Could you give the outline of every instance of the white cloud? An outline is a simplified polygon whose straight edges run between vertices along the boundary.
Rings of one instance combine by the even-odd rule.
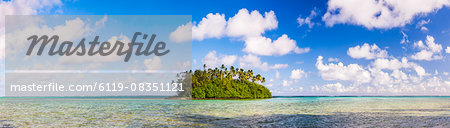
[[[410,64],[406,58],[402,58],[402,61],[398,61],[400,60],[393,58],[395,59],[388,60],[390,59],[379,58],[372,62],[373,67],[379,69],[384,69],[395,70],[403,68],[407,68],[411,67]]]
[[[217,13],[215,14],[210,13],[208,14],[207,14],[206,18],[202,18],[202,19],[197,25],[193,25],[192,32],[192,39],[200,40],[200,41],[206,38],[220,38],[224,35],[225,31],[226,23],[225,16],[226,15]]]
[[[225,15],[217,13],[215,14],[210,13],[204,18],[200,21],[198,25],[194,25],[192,29],[193,31],[193,39],[200,40],[207,38],[220,38],[226,35],[230,37],[236,37],[244,39],[248,37],[260,36],[262,34],[266,31],[276,29],[278,26],[278,22],[275,15],[274,11],[265,12],[264,15],[255,10],[251,12],[244,8],[240,9],[238,13],[232,17],[228,19],[228,21],[225,20]]]
[[[423,25],[425,25],[429,23],[430,21],[430,19],[426,20],[422,20],[420,21],[416,24],[416,28],[420,28],[420,30],[424,32],[428,31],[428,28]]]
[[[370,82],[372,78],[371,77],[369,72],[357,64],[349,64],[348,66],[344,66],[342,62],[340,62],[337,64],[332,63],[328,64],[327,65],[323,64],[323,58],[324,57],[320,56],[317,59],[316,66],[319,71],[319,75],[325,80],[339,80],[350,81],[358,83],[366,83]]]
[[[392,70],[393,71],[398,70],[404,68],[410,68],[415,70],[418,76],[423,77],[421,76],[429,75],[425,70],[424,68],[417,64],[416,63],[408,62],[407,58],[403,57],[401,61],[398,61],[400,60],[394,58],[390,60],[388,59],[376,59],[376,60],[372,62],[373,68],[381,70],[384,69]]]
[[[429,23],[430,21],[430,19],[426,20],[422,20],[418,22],[416,26],[417,28],[420,27],[421,27]]]
[[[427,73],[425,69],[418,64],[411,62],[405,57],[400,60],[392,57],[388,58],[378,58],[372,61],[371,64],[364,68],[356,64],[351,64],[347,66],[343,65],[343,63],[333,64],[334,63],[327,64],[323,64],[323,56],[318,56],[316,66],[319,71],[319,73],[323,80],[340,80],[334,84],[327,84],[319,86],[314,86],[310,89],[315,92],[326,92],[329,94],[341,94],[364,95],[386,95],[384,94],[393,95],[446,95],[450,89],[450,83],[445,80],[445,72],[440,75],[436,70],[434,74]],[[416,43],[416,47],[424,49],[434,49],[434,51],[439,51],[438,45],[432,45],[428,46],[424,44]],[[442,79],[443,75],[444,79]]]
[[[237,60],[237,56],[233,55],[225,55],[221,57],[221,61],[224,65],[229,66],[233,65],[236,60]]]
[[[407,36],[402,30],[401,32],[403,36],[402,39],[400,43],[403,44],[408,43],[409,42],[408,38],[408,34]]]
[[[311,28],[317,23],[310,21],[317,16],[317,12],[314,10],[312,10],[309,16],[308,16],[304,18],[298,17],[297,20],[297,24],[298,22],[299,26],[308,25],[309,28]]]
[[[445,53],[450,53],[450,47],[448,45],[445,51],[447,52]]]
[[[244,8],[239,10],[239,12],[232,17],[230,17],[226,22],[224,14],[213,14],[211,13],[206,16],[207,17],[202,19],[198,25],[194,25],[192,29],[193,39],[202,40],[208,38],[220,38],[225,36],[234,38],[245,42],[245,47],[242,51],[256,55],[271,56],[279,56],[287,54],[293,52],[299,54],[310,52],[310,48],[301,48],[297,46],[297,42],[289,37],[285,34],[275,40],[273,40],[262,35],[267,31],[272,30],[278,28],[278,21],[274,12],[273,11],[265,12],[263,15],[256,10],[250,12]]]
[[[262,62],[260,58],[261,57],[255,56],[257,55],[247,54],[249,55],[245,55],[239,58],[239,64],[241,68],[258,69],[259,69],[263,71],[268,71],[270,69],[276,69],[287,68],[288,66],[288,64],[278,64],[270,65],[266,62]]]
[[[437,44],[432,36],[427,36],[426,40],[426,44],[422,43],[424,42],[420,40],[420,41],[414,43],[414,47],[415,47],[421,50],[421,51],[411,56],[412,59],[417,60],[425,60],[427,61],[443,59],[442,58],[441,52],[443,48],[441,44]]]
[[[394,70],[391,74],[392,77],[396,79],[403,80],[407,80],[408,78],[408,76],[403,71],[399,70]]]
[[[426,73],[425,69],[423,67],[419,66],[415,66],[413,67],[416,72],[418,76],[423,76],[428,75],[430,74]]]
[[[365,43],[361,46],[358,45],[354,47],[350,47],[347,52],[348,55],[353,58],[358,59],[364,58],[368,60],[378,58],[384,58],[388,57],[388,54],[386,50],[382,50],[375,44],[374,43],[371,47],[369,44]]]
[[[250,55],[245,55],[239,59],[239,64],[241,68],[247,68],[252,69],[257,68],[263,71],[267,71],[269,68],[269,66],[267,62],[261,62],[260,58],[257,56],[249,54]]]
[[[294,50],[295,53],[298,54],[308,53],[310,50],[310,48],[309,47],[303,48],[296,47]]]
[[[270,69],[278,69],[287,68],[289,64],[280,64],[270,65],[266,62],[262,62],[260,58],[257,56],[250,54],[243,56],[239,58],[239,65],[241,68],[258,69],[262,70],[263,71],[267,71]],[[223,55],[217,56],[215,50],[212,51],[211,51],[202,59],[202,63],[207,65],[209,68],[217,67],[223,64],[226,66],[230,66],[234,64],[238,58],[236,55]]]
[[[327,84],[320,86],[311,87],[313,91],[337,93],[357,94],[358,93],[362,95],[371,95],[375,94],[380,95],[386,94],[393,95],[408,95],[417,94],[422,95],[426,94],[431,95],[439,95],[446,94],[450,88],[450,84],[445,82],[439,75],[439,73],[435,73],[434,75],[427,73],[423,67],[415,63],[409,62],[406,57],[402,57],[401,61],[395,58],[387,59],[383,58],[379,58],[375,60],[369,65],[367,70],[363,69],[358,65],[354,66],[353,70],[361,73],[348,73],[351,66],[344,66],[343,63],[323,65],[323,57],[319,56],[316,66],[319,70],[319,75],[325,80],[338,80],[349,81],[348,85],[339,82],[335,84]],[[352,79],[348,76],[357,76],[351,74],[360,74],[366,76]],[[363,82],[357,81],[365,78],[367,81]],[[410,74],[412,73],[409,69],[415,71],[415,74]]]
[[[276,29],[278,26],[278,22],[276,18],[275,14],[273,11],[265,12],[263,17],[259,12],[255,10],[250,13],[246,8],[239,10],[239,12],[234,16],[229,19],[227,23],[227,32],[228,36],[235,37],[245,37],[243,38],[250,37],[259,36],[265,32],[265,31],[270,30]]]
[[[172,41],[176,43],[191,42],[192,38],[192,24],[190,21],[189,23],[179,26],[176,30],[170,33],[169,38]]]
[[[328,62],[338,62],[339,60],[339,58],[328,58]]]
[[[420,30],[424,32],[428,31],[428,28],[423,26],[422,26]]]
[[[412,76],[407,77],[406,74],[400,71],[394,71],[389,77],[389,73],[384,72],[377,70],[379,71],[371,71],[375,78],[374,78],[373,82],[366,84],[356,84],[344,85],[340,83],[332,84],[327,84],[320,86],[316,86],[312,87],[312,91],[323,92],[328,92],[333,94],[340,93],[345,93],[355,95],[355,94],[364,95],[386,95],[384,94],[393,95],[447,95],[450,88],[450,82],[446,81],[439,77],[434,76],[423,80],[416,80],[416,78]],[[398,76],[392,75],[395,73],[399,74]]]
[[[446,76],[450,75],[449,74],[448,72],[443,72],[442,74]]]
[[[95,26],[98,27],[104,27],[106,21],[107,21],[108,18],[105,14],[104,17],[101,19],[95,22]]]
[[[157,56],[154,56],[153,59],[146,59],[143,61],[144,65],[146,68],[146,70],[154,71],[155,70],[161,69],[162,65],[161,59]]]
[[[305,49],[298,48],[296,41],[289,38],[287,35],[284,34],[276,40],[273,41],[269,38],[264,37],[262,36],[250,37],[245,40],[245,48],[242,50],[245,52],[254,54],[259,55],[270,56],[275,55],[279,56],[287,54],[293,51],[298,54],[303,53],[309,52],[309,48]]]
[[[237,59],[237,56],[233,55],[221,55],[219,58],[216,54],[216,51],[214,50],[212,51],[211,51],[202,59],[202,63],[207,65],[207,66],[211,68],[212,67],[217,67],[223,64],[226,66],[230,66],[234,64],[234,63]]]
[[[391,75],[390,77],[389,73],[383,71],[378,69],[369,69],[370,73],[371,71],[371,76],[373,76],[373,78],[371,82],[371,84],[376,85],[381,85],[379,84],[383,85],[392,84],[390,83],[391,81]]]
[[[300,79],[304,77],[307,77],[307,73],[305,72],[301,69],[295,69],[291,71],[290,79],[292,79],[296,80]]]
[[[281,69],[286,68],[290,65],[286,64],[276,64],[271,66],[270,65],[270,69]]]
[[[360,25],[365,27],[369,29],[375,28],[384,29],[388,29],[396,27],[402,27],[407,24],[411,23],[415,16],[424,15],[429,14],[427,13],[435,12],[444,6],[450,6],[450,1],[448,0],[382,0],[328,0],[328,8],[326,14],[321,18],[326,24],[328,26],[332,26],[336,24],[351,24]]]

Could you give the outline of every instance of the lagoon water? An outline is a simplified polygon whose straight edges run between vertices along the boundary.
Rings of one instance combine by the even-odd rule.
[[[450,97],[279,97],[270,99],[252,100],[174,100],[139,98],[13,98],[0,98],[0,127],[156,127],[160,126],[165,127],[281,127],[446,127],[450,127]]]

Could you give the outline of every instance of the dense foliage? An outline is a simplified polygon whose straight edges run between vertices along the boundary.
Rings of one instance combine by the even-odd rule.
[[[272,97],[271,92],[267,88],[257,82],[263,83],[265,82],[265,78],[258,74],[254,75],[252,70],[245,71],[244,69],[236,68],[232,66],[228,69],[223,65],[219,68],[212,69],[208,67],[208,70],[204,64],[204,70],[187,71],[179,75],[178,82],[192,82],[192,88],[186,90],[192,90],[192,98],[234,98],[247,99],[264,98],[268,98]],[[185,96],[190,95],[189,91],[179,93],[179,96]]]

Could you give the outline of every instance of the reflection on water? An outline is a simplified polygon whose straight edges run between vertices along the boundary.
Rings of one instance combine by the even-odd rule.
[[[139,99],[87,98],[83,99],[69,98],[41,98],[19,99],[0,99],[0,127],[42,127],[47,126],[62,127],[120,127],[129,126],[133,127],[160,126],[176,127],[181,126],[212,127],[237,126],[270,127],[276,126],[289,127],[436,127],[450,127],[450,97],[303,97],[285,98],[284,97],[260,100],[175,100],[153,99]]]

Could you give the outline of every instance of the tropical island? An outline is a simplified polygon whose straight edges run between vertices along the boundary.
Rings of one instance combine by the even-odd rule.
[[[217,68],[217,67],[213,69],[209,68],[205,65],[203,65],[203,70],[188,71],[178,74],[178,78],[180,78],[176,81],[193,85],[191,88],[186,88],[185,91],[178,93],[178,96],[191,97],[194,99],[251,99],[272,98],[271,91],[264,86],[259,83],[265,83],[265,78],[259,74],[255,75],[252,70],[245,70],[241,68],[234,68],[232,65],[229,69],[222,64],[221,68]]]

